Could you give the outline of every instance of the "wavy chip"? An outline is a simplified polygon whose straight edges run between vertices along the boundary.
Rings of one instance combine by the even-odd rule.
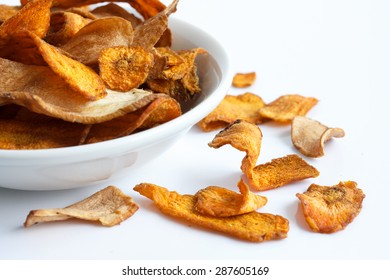
[[[260,109],[260,114],[263,118],[267,118],[278,122],[287,123],[291,122],[295,116],[304,116],[311,108],[317,104],[318,100],[312,97],[306,97],[296,94],[291,95],[285,95],[278,98],[272,102]]]
[[[195,203],[195,210],[202,214],[218,217],[227,217],[239,215],[255,211],[263,206],[267,203],[267,198],[253,193],[249,190],[249,186],[244,183],[241,179],[238,183],[240,193],[221,187],[215,186],[210,186],[204,189],[199,190],[195,195],[196,202]]]
[[[119,189],[113,186],[109,186],[99,191],[87,198],[81,201],[64,208],[58,208],[35,210],[30,211],[23,226],[27,227],[39,223],[66,220],[72,218],[89,221],[99,222],[104,226],[112,227],[119,224],[133,215],[138,210],[139,206],[133,201],[131,197],[126,195]]]
[[[113,90],[122,91],[128,91],[132,89],[137,88],[144,83],[148,76],[150,70],[153,65],[153,55],[141,47],[134,46],[136,47],[120,47],[106,48],[100,53],[99,62],[100,75],[108,87]]]
[[[219,105],[209,114],[204,118],[197,124],[202,130],[207,132],[210,131],[223,128],[238,119],[244,120],[256,124],[261,124],[264,120],[259,113],[260,109],[265,106],[265,104],[261,97],[255,94],[247,92],[236,96],[230,95],[226,95]]]
[[[306,117],[298,116],[293,119],[291,127],[291,138],[294,146],[304,155],[310,157],[320,157],[324,155],[324,146],[325,142],[329,141],[333,137],[338,137],[336,138],[344,137],[345,134],[343,129],[339,128],[330,128],[324,125],[317,121],[308,118]]]
[[[258,191],[270,190],[293,182],[309,178],[313,178],[319,176],[319,171],[314,167],[310,165],[305,161],[297,155],[293,154],[282,157],[274,159],[270,162],[263,164],[257,166],[253,168],[252,177],[248,176],[252,188]]]
[[[142,183],[135,186],[134,190],[138,192],[142,195],[154,201],[159,210],[165,214],[179,219],[194,225],[219,232],[241,239],[254,242],[259,242],[276,239],[281,239],[286,237],[289,229],[289,224],[288,220],[278,215],[255,212],[229,217],[213,217],[200,214],[195,209],[196,198],[192,195],[181,195],[176,192],[172,192],[162,187],[152,184]]]
[[[238,73],[234,75],[232,83],[232,86],[239,88],[244,88],[253,85],[256,79],[256,72],[251,72],[247,73]]]
[[[357,187],[357,183],[352,181],[346,181],[334,186],[323,186],[312,184],[310,186],[303,194],[298,193],[297,196],[300,201],[306,221],[310,227],[314,232],[325,233],[333,233],[342,230],[350,224],[360,212],[362,208],[362,203],[365,196],[362,190]]]

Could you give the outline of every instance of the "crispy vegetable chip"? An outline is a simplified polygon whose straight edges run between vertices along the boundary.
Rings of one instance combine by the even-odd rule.
[[[109,186],[102,190],[81,201],[64,208],[57,208],[37,210],[32,210],[28,215],[24,224],[25,228],[38,223],[56,221],[66,220],[71,218],[75,218],[83,220],[100,222],[104,226],[110,227],[119,224],[133,215],[138,210],[139,206],[133,201],[131,197],[126,195],[119,189],[113,186]]]
[[[223,128],[238,119],[244,120],[256,124],[260,124],[264,121],[259,112],[260,109],[265,106],[265,104],[262,99],[262,98],[252,93],[247,92],[243,94],[235,96],[231,95],[226,95],[220,104],[208,115],[200,121],[197,125],[204,131],[210,131]]]
[[[249,86],[253,85],[256,79],[256,74],[255,72],[252,72],[248,73],[237,73],[233,78],[232,84],[234,87],[241,88],[249,87]]]
[[[4,21],[18,13],[21,7],[19,6],[12,6],[8,5],[0,4],[0,23],[1,25]]]
[[[120,92],[109,91],[107,97],[94,101],[87,101],[76,93],[57,75],[48,67],[30,65],[26,65],[0,58],[0,71],[2,74],[0,77],[0,106],[6,104],[16,104],[27,108],[35,112],[72,122],[78,122],[88,124],[97,123],[110,120],[136,110],[148,104],[159,96],[148,91],[137,89],[124,93]]]
[[[254,189],[258,191],[262,191],[272,189],[288,184],[292,182],[301,180],[309,178],[317,177],[319,174],[318,170],[309,164],[297,155],[293,154],[278,158],[274,159],[270,162],[256,166],[253,170],[252,177],[248,176],[251,185]]]
[[[195,208],[199,213],[217,217],[228,217],[248,213],[255,211],[267,203],[267,198],[250,192],[249,187],[241,179],[238,184],[241,194],[225,188],[214,186],[210,186],[204,189],[198,191],[195,195],[196,200],[195,204]]]
[[[131,23],[133,28],[137,26],[142,23],[142,20],[137,17],[133,14],[130,13],[125,9],[118,5],[114,3],[109,3],[106,5],[97,7],[91,11],[93,14],[99,18],[106,17],[111,17],[115,16],[123,18],[127,20]]]
[[[333,137],[343,137],[345,134],[343,129],[339,128],[330,128],[324,125],[317,121],[301,116],[297,116],[292,120],[291,135],[292,141],[294,145],[303,155],[311,157],[320,157],[324,155],[324,146],[325,142],[329,141]]]
[[[144,83],[153,64],[153,55],[141,47],[116,47],[105,49],[100,53],[99,62],[100,75],[108,87],[113,90],[124,91],[128,91],[139,86]]]
[[[135,186],[134,190],[154,201],[159,210],[165,214],[185,221],[191,224],[195,225],[219,232],[238,238],[254,242],[260,242],[275,239],[281,239],[286,237],[289,229],[289,224],[288,220],[280,216],[276,215],[255,212],[229,217],[213,217],[200,214],[195,209],[196,198],[192,195],[181,195],[176,192],[170,192],[165,188],[152,184],[142,183]]]
[[[362,190],[357,187],[357,183],[352,181],[348,181],[344,182],[341,182],[337,185],[329,187],[327,186],[320,186],[315,184],[311,184],[307,191],[302,194],[297,194],[301,204],[305,218],[309,226],[314,232],[325,233],[332,233],[342,230],[353,221],[355,217],[359,214],[362,208],[362,203],[365,196]]]
[[[289,122],[296,116],[304,116],[313,106],[317,104],[318,100],[312,97],[306,97],[298,95],[285,95],[280,97],[274,101],[260,109],[260,114],[262,117],[271,119],[275,121],[284,123]]]

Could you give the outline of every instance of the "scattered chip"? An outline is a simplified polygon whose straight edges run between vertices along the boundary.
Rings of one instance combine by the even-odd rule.
[[[222,187],[212,186],[199,190],[195,195],[196,200],[195,205],[195,210],[202,214],[218,217],[228,217],[248,213],[255,211],[267,203],[267,198],[253,193],[249,190],[249,186],[244,183],[241,179],[238,184],[241,194]]]
[[[313,178],[319,176],[319,171],[314,167],[310,165],[305,161],[297,155],[293,154],[279,158],[274,159],[270,162],[263,164],[257,166],[253,168],[252,176],[248,176],[251,185],[254,189],[258,191],[262,191],[272,189],[297,181],[309,178]]]
[[[248,73],[237,73],[233,78],[232,84],[234,87],[241,88],[249,87],[249,86],[253,85],[256,79],[256,74],[255,72],[252,72]]]
[[[230,95],[226,95],[219,105],[208,115],[204,118],[197,124],[202,130],[207,132],[210,131],[223,128],[238,119],[244,120],[256,124],[260,124],[264,121],[259,112],[260,109],[265,106],[265,104],[262,99],[262,98],[255,94],[247,92],[236,96]]]
[[[339,128],[330,128],[324,125],[317,121],[308,118],[306,117],[298,116],[293,119],[291,129],[291,135],[292,141],[295,147],[304,155],[310,157],[320,157],[324,155],[324,146],[325,142],[329,141],[333,137],[344,137],[345,134],[343,129]]]
[[[144,83],[153,64],[153,55],[141,47],[114,47],[105,49],[100,53],[99,62],[100,75],[108,87],[113,90],[122,91],[128,91],[132,89],[137,88]]]
[[[165,188],[152,184],[142,183],[135,186],[134,190],[138,192],[142,195],[154,201],[159,210],[165,214],[185,221],[191,224],[219,232],[245,240],[256,242],[260,242],[275,239],[281,239],[286,237],[289,229],[289,224],[288,220],[278,215],[255,212],[229,217],[214,217],[200,214],[195,209],[196,198],[192,195],[181,195],[176,192],[169,191]]]
[[[268,118],[275,121],[284,123],[292,121],[295,116],[304,116],[313,106],[317,104],[318,100],[312,97],[306,97],[299,95],[284,95],[260,109],[260,115],[264,118]]]
[[[354,219],[360,212],[362,208],[362,203],[365,196],[362,190],[357,187],[357,183],[352,181],[346,181],[334,186],[320,186],[315,184],[311,184],[307,191],[302,194],[297,194],[301,204],[305,218],[309,226],[314,232],[325,233],[333,233],[343,229],[354,220]]]
[[[126,195],[119,189],[113,186],[109,186],[102,190],[81,201],[64,208],[57,208],[37,210],[32,210],[28,215],[24,224],[25,228],[38,223],[56,221],[66,220],[71,218],[75,218],[83,220],[100,222],[104,226],[110,227],[119,224],[133,215],[138,210],[139,206],[133,201],[131,197]]]

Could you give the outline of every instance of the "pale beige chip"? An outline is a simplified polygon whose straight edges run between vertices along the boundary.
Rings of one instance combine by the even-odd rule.
[[[119,189],[113,186],[109,186],[102,190],[81,201],[64,208],[58,208],[35,210],[30,211],[23,226],[28,227],[35,224],[45,222],[60,221],[75,218],[82,220],[99,222],[104,226],[112,227],[119,224],[133,215],[138,210],[139,206],[134,202],[130,196],[126,195]]]
[[[336,138],[344,137],[345,134],[343,129],[339,128],[330,128],[324,125],[317,121],[308,118],[306,117],[298,116],[293,119],[291,127],[291,138],[294,145],[303,155],[310,157],[320,157],[324,155],[324,146],[325,142],[329,141],[333,137],[338,137]]]
[[[203,131],[210,131],[223,128],[238,119],[243,120],[257,124],[261,124],[264,120],[259,113],[260,109],[265,106],[263,99],[259,96],[252,93],[248,92],[237,96],[231,95],[226,95],[217,107],[197,124]]]
[[[249,72],[247,73],[237,73],[233,78],[232,84],[234,87],[241,88],[249,87],[249,86],[253,85],[256,79],[256,72]]]
[[[362,190],[357,187],[357,183],[352,181],[346,181],[334,186],[322,186],[313,184],[302,194],[298,193],[297,196],[300,201],[306,221],[310,227],[314,232],[325,233],[332,233],[342,230],[353,221],[360,212],[362,208],[362,203],[365,196]]]
[[[196,198],[192,195],[182,195],[176,192],[170,191],[165,188],[152,184],[146,183],[142,183],[135,186],[134,190],[138,192],[142,195],[154,201],[159,210],[165,214],[179,219],[188,223],[194,225],[215,231],[241,239],[254,242],[260,242],[269,240],[286,238],[289,228],[289,224],[288,220],[278,215],[255,212],[229,217],[214,217],[198,213],[195,209]]]
[[[290,95],[285,95],[278,98],[274,101],[268,104],[260,109],[260,114],[263,118],[267,118],[278,122],[285,123],[290,123],[295,116],[305,116],[310,109],[317,104],[318,100],[312,97],[306,97],[295,94]]]

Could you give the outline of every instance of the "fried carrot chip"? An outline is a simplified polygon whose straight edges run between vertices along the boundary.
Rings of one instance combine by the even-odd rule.
[[[159,210],[165,214],[182,220],[191,224],[195,225],[219,232],[241,239],[254,242],[260,242],[275,239],[281,239],[286,237],[289,229],[289,224],[288,220],[280,216],[276,215],[255,212],[229,217],[214,217],[200,214],[195,209],[196,198],[192,195],[181,195],[176,192],[171,192],[165,188],[152,184],[142,183],[135,186],[134,190],[138,192],[142,195],[154,201]]]
[[[251,185],[254,189],[258,191],[262,191],[276,188],[290,183],[296,181],[302,180],[304,179],[317,177],[319,175],[319,171],[301,158],[298,155],[292,154],[280,158],[274,159],[270,162],[263,164],[258,165],[253,169],[252,176],[248,176]]]
[[[37,210],[32,210],[28,215],[24,224],[25,228],[38,223],[56,221],[66,220],[71,218],[75,218],[83,220],[100,222],[104,226],[112,227],[119,224],[133,215],[138,210],[139,206],[133,201],[131,197],[126,195],[119,189],[113,186],[109,186],[104,189],[99,191],[87,198],[81,201],[64,208],[57,208]]]
[[[302,116],[298,116],[293,119],[291,129],[291,135],[292,141],[294,145],[303,155],[311,157],[320,157],[324,155],[324,146],[325,142],[329,141],[333,137],[344,137],[345,134],[343,129],[339,128],[330,128],[324,125],[317,121]]]
[[[284,95],[260,109],[260,114],[262,117],[271,119],[275,121],[284,123],[289,122],[296,116],[304,116],[313,106],[317,104],[318,100],[312,97],[306,97],[298,95]]]
[[[19,6],[13,6],[1,4],[0,7],[0,23],[1,25],[4,21],[18,13],[21,7]]]
[[[256,125],[247,121],[237,120],[218,133],[214,138],[208,145],[213,148],[219,148],[224,145],[229,144],[240,151],[246,152],[246,156],[242,159],[241,169],[248,178],[252,178],[252,171],[255,166],[259,156],[260,152],[261,145],[262,139],[262,133],[259,127]]]
[[[233,78],[232,84],[234,87],[241,88],[249,87],[249,86],[253,85],[256,79],[256,74],[255,72],[252,72],[248,73],[237,73]]]
[[[202,214],[218,217],[228,217],[252,212],[267,204],[267,198],[253,193],[249,190],[249,186],[244,183],[241,179],[238,184],[241,194],[225,188],[214,186],[210,186],[204,189],[198,191],[195,195],[196,200],[195,205],[195,210]]]
[[[166,7],[165,5],[158,0],[128,0],[129,4],[139,13],[143,16],[144,19],[148,19],[154,16],[165,9]]]
[[[0,92],[0,105],[9,104],[16,104],[25,107],[34,112],[62,119],[68,121],[89,124],[97,123],[110,120],[136,110],[148,104],[159,96],[148,91],[137,89],[124,93],[120,92],[109,91],[107,97],[94,101],[87,101],[78,94],[73,91],[65,82],[48,67],[31,65],[26,65],[0,58]]]
[[[181,109],[179,104],[176,100],[165,95],[159,95],[158,98],[153,101],[148,105],[136,111],[103,123],[93,125],[90,130],[86,138],[85,143],[90,143],[99,142],[104,140],[108,140],[128,135],[138,130],[144,130],[167,122],[181,115]]]
[[[247,92],[243,94],[235,96],[231,95],[226,95],[220,104],[208,115],[200,121],[197,125],[204,131],[210,131],[223,128],[224,127],[238,119],[244,120],[256,124],[260,124],[264,121],[259,112],[260,109],[265,106],[265,104],[262,99],[262,98],[252,93]]]
[[[113,90],[124,91],[128,91],[139,86],[144,83],[153,64],[153,55],[141,47],[115,47],[104,49],[99,56],[99,63],[100,75],[108,87]]]
[[[344,229],[347,225],[351,223],[360,212],[362,208],[362,203],[365,196],[362,190],[357,187],[357,183],[352,181],[346,181],[334,186],[320,186],[315,184],[311,184],[307,191],[302,194],[297,194],[301,204],[306,221],[310,227],[314,232],[325,233],[333,233]]]

